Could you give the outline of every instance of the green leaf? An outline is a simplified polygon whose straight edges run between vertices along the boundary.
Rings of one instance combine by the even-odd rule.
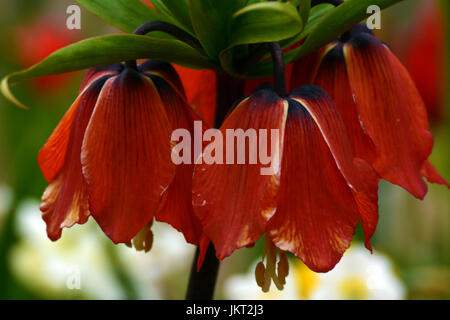
[[[238,72],[234,69],[233,61],[234,62],[235,47],[242,45],[278,41],[292,37],[298,34],[302,31],[302,21],[295,6],[289,3],[275,2],[261,2],[246,7],[234,14],[231,24],[231,34],[230,41],[226,49],[221,54],[221,64],[225,71],[234,74]]]
[[[192,35],[195,35],[190,18],[188,7],[187,0],[152,0],[153,5],[158,14],[159,14],[168,22],[182,29]]]
[[[196,34],[200,42],[209,56],[218,61],[219,53],[224,49],[225,49],[228,42],[230,23],[233,13],[240,9],[246,4],[246,0],[189,0],[189,7],[192,23]]]
[[[27,69],[10,74],[3,79],[0,88],[5,97],[20,107],[24,107],[12,94],[8,86],[22,80],[78,70],[130,60],[150,58],[171,62],[195,68],[209,68],[214,69],[216,66],[195,50],[189,46],[177,40],[154,38],[147,36],[117,34],[115,35],[109,35],[83,40],[56,51],[39,63]]]
[[[308,20],[304,28],[301,33],[294,37],[285,41],[281,42],[281,46],[284,48],[288,47],[298,42],[305,37],[311,33],[313,29],[321,20],[321,19],[333,9],[336,8],[331,4],[324,3],[314,6],[310,11]]]
[[[170,11],[175,19],[180,22],[180,23],[184,28],[187,31],[193,34],[194,34],[194,30],[192,24],[190,16],[189,9],[188,1],[186,0],[159,0],[161,1],[165,4],[166,8]]]
[[[229,47],[244,44],[267,42],[283,40],[292,36],[298,34],[302,31],[302,21],[295,7],[289,3],[275,2],[264,2],[255,4],[248,6],[234,14],[231,24],[231,34]]]
[[[372,5],[376,5],[383,9],[403,0],[348,0],[331,11],[315,26],[302,46],[298,48],[296,58],[302,57],[316,50],[337,38],[340,35],[351,28],[352,26],[370,16],[367,12],[367,8]]]
[[[301,0],[299,11],[300,16],[305,25],[308,20],[311,8],[311,0]]]
[[[75,0],[81,5],[110,24],[127,33],[131,33],[139,26],[149,21],[156,20],[168,21],[164,17],[148,6],[143,3],[139,0]]]

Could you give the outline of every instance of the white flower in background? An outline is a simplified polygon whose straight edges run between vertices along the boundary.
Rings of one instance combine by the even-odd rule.
[[[168,285],[168,280],[179,277],[181,281],[187,280],[195,252],[195,247],[186,243],[183,235],[167,224],[163,223],[154,223],[151,230],[154,234],[154,240],[152,249],[149,253],[138,252],[123,245],[119,246],[119,255],[121,260],[125,267],[129,272],[135,286],[139,292],[140,298],[145,299],[181,298],[183,295],[174,297],[164,295],[175,290],[184,292],[186,288],[170,288],[173,290],[161,290]],[[152,290],[157,287],[159,290]],[[176,285],[180,281],[175,281]]]
[[[253,267],[250,274],[231,277],[225,284],[225,296],[229,299],[290,299],[335,300],[340,299],[344,300],[359,299],[363,300],[392,299],[405,299],[405,287],[395,275],[392,264],[387,257],[379,253],[370,254],[364,247],[358,244],[352,246],[333,270],[327,273],[314,273],[303,264],[296,261],[290,261],[290,273],[286,281],[285,291],[277,292],[277,288],[273,288],[265,295],[256,284]]]
[[[51,242],[47,237],[45,224],[42,219],[39,209],[39,201],[33,200],[25,200],[19,206],[17,213],[17,231],[21,240],[13,246],[10,257],[11,269],[23,283],[41,295],[49,297],[72,296],[78,296],[99,299],[119,299],[123,297],[121,290],[112,272],[105,254],[105,248],[103,240],[93,231],[93,222],[89,221],[84,228],[73,228],[69,230],[65,230],[61,239],[56,242]]]
[[[185,278],[191,264],[194,248],[186,243],[182,235],[168,225],[156,223],[152,229],[155,235],[155,240],[152,250],[148,253],[137,252],[123,245],[112,246],[92,218],[83,226],[64,230],[62,237],[57,242],[52,242],[47,238],[45,224],[42,220],[38,200],[26,200],[21,203],[17,211],[17,231],[21,240],[13,246],[10,257],[11,269],[22,282],[39,294],[48,298],[77,297],[100,299],[122,299],[126,297],[121,285],[118,281],[107,250],[114,250],[123,269],[132,283],[133,288],[137,293],[137,298],[144,299],[160,299],[165,298],[163,280],[177,272],[184,271],[182,275]],[[78,279],[81,288],[77,290]]]
[[[395,300],[404,299],[406,294],[405,288],[394,272],[392,264],[388,257],[376,251],[372,254],[361,245],[354,245],[332,271],[326,274],[319,274],[319,284],[311,295],[311,299],[334,299]]]

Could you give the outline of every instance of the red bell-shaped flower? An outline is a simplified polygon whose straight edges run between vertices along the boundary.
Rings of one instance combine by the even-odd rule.
[[[214,243],[218,258],[223,259],[239,248],[252,245],[265,233],[279,249],[292,252],[313,270],[323,272],[333,268],[349,245],[357,224],[361,220],[365,231],[366,245],[370,249],[370,239],[375,229],[378,217],[377,196],[378,177],[368,164],[360,159],[354,159],[345,126],[332,100],[324,90],[315,86],[305,86],[294,90],[288,98],[281,97],[270,89],[259,89],[238,103],[215,136],[215,140],[205,148],[203,155],[216,155],[226,152],[226,160],[197,164],[194,172],[193,195],[194,209],[201,221],[206,236]],[[248,145],[248,152],[243,156],[235,142],[236,132],[240,132],[241,143]],[[271,161],[265,160],[266,150],[270,150]],[[216,140],[224,136],[222,146]],[[259,153],[259,161],[254,159]],[[212,153],[207,149],[216,149]]]
[[[342,116],[351,139],[351,143],[355,156],[363,158],[371,164],[381,178],[404,188],[417,197],[422,199],[427,191],[427,184],[422,180],[425,176],[429,181],[448,185],[428,160],[433,146],[433,138],[428,129],[427,113],[422,99],[406,69],[393,54],[389,47],[374,37],[364,24],[356,26],[339,40],[325,48],[310,76],[310,82],[321,86],[329,93],[336,103]],[[295,73],[293,73],[292,83],[299,84]]]
[[[91,214],[106,234],[115,243],[128,243],[157,216],[159,220],[168,222],[183,233],[189,242],[198,243],[201,233],[198,221],[193,213],[189,193],[191,182],[186,171],[193,171],[192,167],[176,167],[171,160],[171,136],[173,128],[183,124],[192,124],[197,117],[190,109],[185,101],[183,89],[176,73],[170,65],[152,61],[140,65],[138,71],[121,64],[89,70],[84,78],[79,96],[62,120],[40,152],[38,158],[39,165],[49,185],[43,196],[41,208],[50,239],[56,240],[61,236],[62,228],[85,222]],[[185,210],[172,210],[163,200],[177,198],[177,205]],[[184,191],[188,196],[181,196]]]

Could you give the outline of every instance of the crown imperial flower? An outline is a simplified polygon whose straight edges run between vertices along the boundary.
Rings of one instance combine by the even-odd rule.
[[[87,39],[57,51],[35,66],[9,75],[2,80],[0,89],[9,100],[24,108],[11,92],[8,85],[24,79],[88,68],[77,97],[39,153],[38,164],[49,185],[42,196],[41,209],[50,240],[60,239],[63,229],[86,222],[91,215],[113,243],[122,243],[148,253],[154,241],[152,227],[154,220],[167,223],[183,234],[187,242],[197,245],[197,272],[192,271],[187,298],[212,298],[219,262],[240,248],[252,246],[264,236],[263,258],[254,271],[257,284],[267,293],[273,281],[278,289],[284,288],[289,271],[288,251],[316,272],[327,272],[337,264],[350,245],[358,223],[362,225],[365,247],[372,251],[371,240],[378,224],[378,185],[381,178],[402,187],[421,200],[428,191],[424,180],[449,186],[429,161],[433,143],[424,102],[409,73],[386,44],[377,39],[364,24],[354,24],[357,18],[365,15],[364,0],[267,1],[132,1],[116,1],[112,9],[97,0],[92,0],[91,9],[128,32],[135,30],[133,34],[119,34]],[[372,0],[383,8],[400,0]],[[146,16],[153,20],[136,27],[135,22]],[[158,31],[158,36],[146,35]]]
[[[153,218],[168,222],[184,233],[189,242],[198,243],[201,234],[195,217],[189,208],[190,198],[178,189],[190,185],[189,171],[192,167],[176,167],[171,161],[171,146],[170,138],[173,126],[189,125],[196,117],[185,102],[183,89],[175,72],[170,65],[152,61],[140,65],[137,71],[121,64],[89,70],[84,78],[80,94],[40,152],[38,162],[49,185],[43,196],[41,208],[50,239],[56,240],[61,236],[62,228],[70,227],[76,223],[85,223],[91,214],[106,234],[116,243],[129,243],[138,232],[152,222]]]

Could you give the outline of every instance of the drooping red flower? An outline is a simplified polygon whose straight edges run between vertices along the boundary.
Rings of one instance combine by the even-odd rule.
[[[363,24],[356,26],[338,41],[331,44],[324,50],[319,63],[310,77],[311,82],[323,87],[332,97],[337,104],[351,138],[352,149],[356,156],[364,159],[372,165],[381,178],[404,188],[417,197],[422,199],[427,191],[427,184],[422,180],[425,176],[429,181],[448,185],[437,172],[428,160],[432,150],[433,142],[432,134],[428,131],[428,123],[426,111],[422,98],[407,71],[388,47],[376,38]],[[296,76],[294,72],[292,83],[296,84]]]
[[[377,197],[378,177],[365,161],[353,158],[350,142],[343,121],[330,97],[323,89],[315,86],[305,86],[295,90],[285,99],[270,89],[261,88],[239,102],[219,130],[224,137],[223,147],[233,145],[234,137],[226,135],[229,129],[241,129],[246,133],[249,153],[244,156],[246,161],[238,162],[238,148],[234,143],[234,159],[227,159],[227,165],[218,163],[198,163],[194,169],[193,196],[194,209],[201,221],[205,234],[214,244],[218,258],[223,259],[239,248],[254,244],[264,233],[281,251],[290,251],[305,262],[312,270],[324,272],[333,268],[349,245],[357,224],[361,220],[365,231],[366,245],[370,249],[370,239],[375,229],[378,217]],[[268,169],[267,163],[250,161],[251,156],[258,153],[249,142],[253,139],[248,129],[255,129],[261,139],[261,130],[268,130],[266,136],[272,159],[269,174],[261,175],[261,169]],[[279,136],[269,134],[273,129],[278,130]],[[214,142],[204,149],[204,156],[207,152]],[[257,144],[260,153],[261,142]],[[215,153],[222,153],[218,148]]]
[[[193,171],[192,167],[176,167],[171,160],[171,136],[173,127],[183,124],[192,124],[197,117],[189,108],[185,100],[180,81],[171,65],[151,61],[140,65],[138,71],[121,64],[89,70],[85,76],[79,96],[62,120],[40,152],[38,158],[39,165],[49,185],[43,196],[41,208],[50,240],[57,240],[61,235],[62,229],[78,223],[85,223],[91,214],[108,237],[115,243],[128,243],[144,228],[148,228],[154,218],[170,223],[184,234],[189,242],[198,243],[201,233],[197,219],[193,213],[190,199],[178,194],[191,189],[187,171]],[[164,199],[176,200],[175,209],[164,203]],[[148,230],[140,233],[139,237],[151,237]]]

